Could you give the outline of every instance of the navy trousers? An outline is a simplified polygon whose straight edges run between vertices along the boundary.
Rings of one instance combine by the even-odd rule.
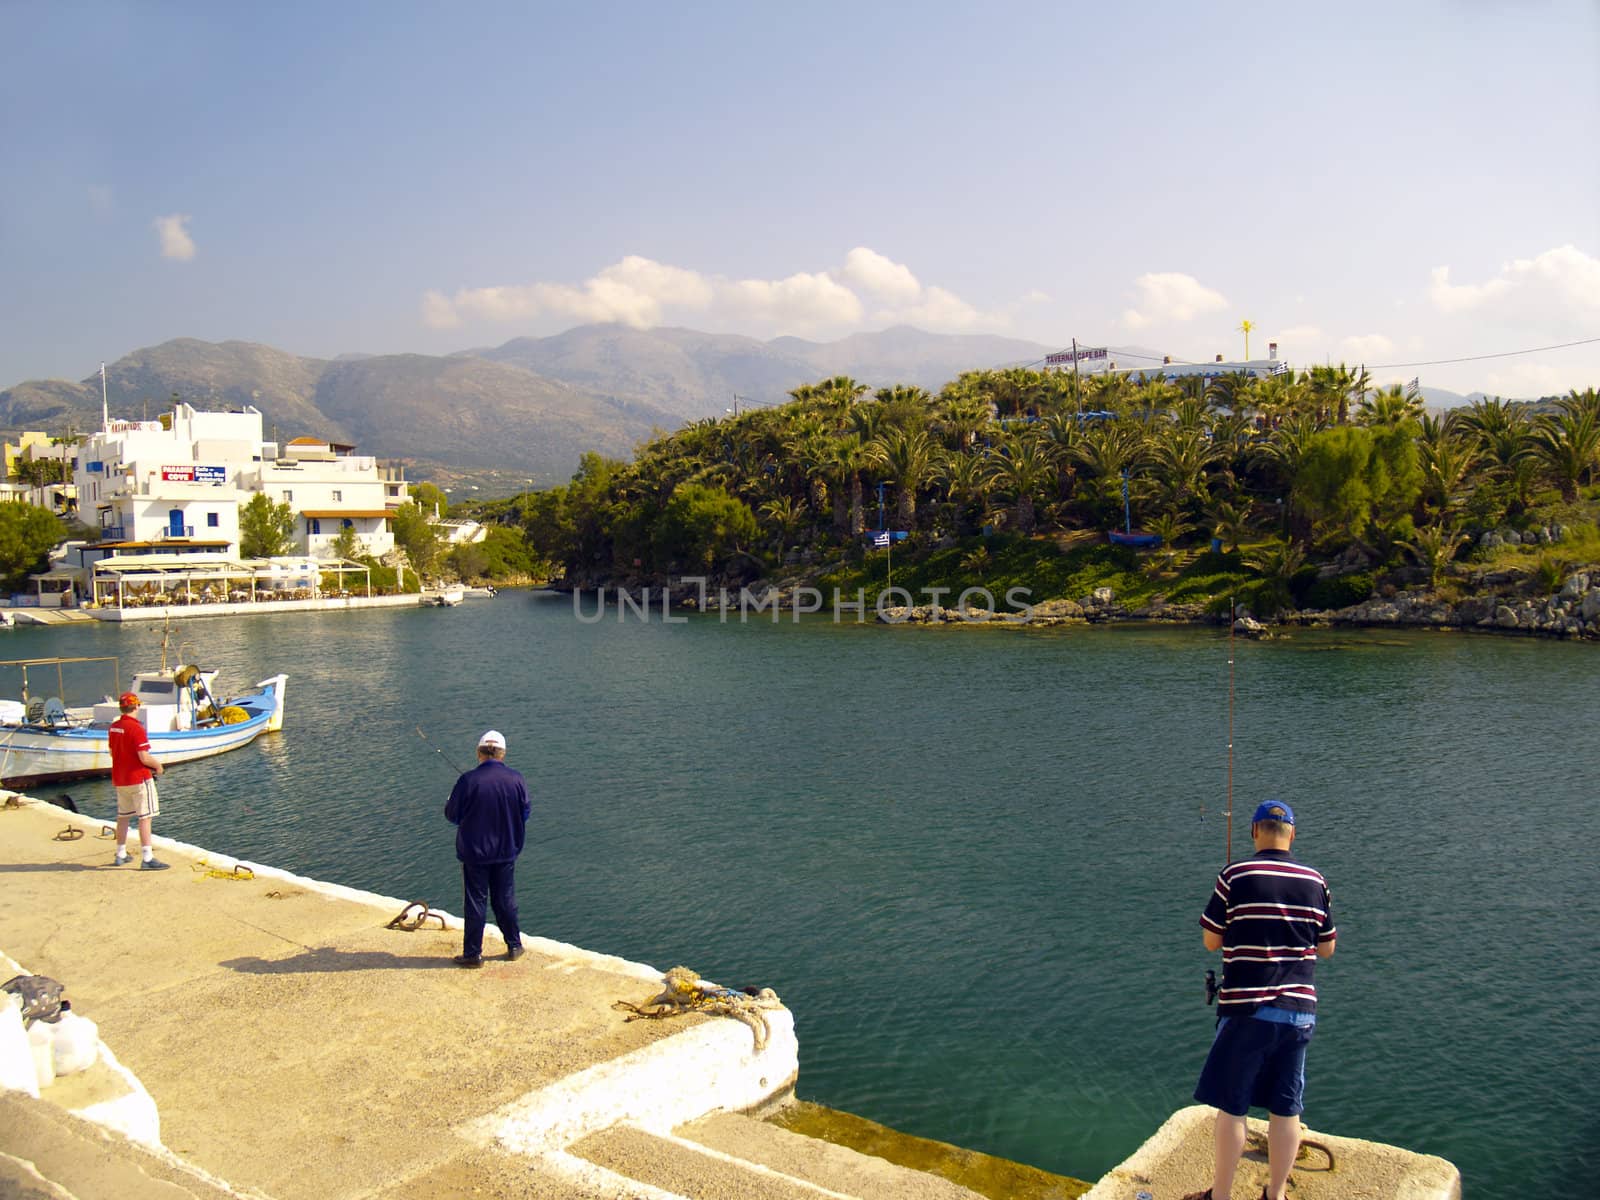
[[[520,946],[521,942],[514,882],[514,861],[500,863],[484,864],[462,863],[465,899],[464,906],[464,933],[463,956],[471,958],[481,957],[483,936],[486,919],[486,901],[491,907],[508,949]]]

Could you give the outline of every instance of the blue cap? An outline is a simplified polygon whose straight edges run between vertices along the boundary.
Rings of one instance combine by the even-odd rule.
[[[1292,809],[1286,804],[1277,800],[1267,800],[1259,805],[1256,809],[1251,824],[1268,820],[1275,820],[1291,826],[1296,823]]]

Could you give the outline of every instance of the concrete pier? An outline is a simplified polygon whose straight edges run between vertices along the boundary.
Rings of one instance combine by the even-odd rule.
[[[762,1122],[747,1114],[789,1097],[799,1056],[791,1013],[767,1011],[769,1037],[761,1050],[746,1024],[705,1014],[627,1023],[614,1002],[644,1003],[662,988],[659,969],[527,936],[527,954],[510,963],[492,929],[482,970],[461,970],[450,961],[460,948],[459,922],[408,931],[385,927],[410,899],[375,895],[230,860],[158,837],[167,872],[111,866],[112,842],[99,822],[24,796],[0,810],[0,981],[24,970],[61,981],[76,1012],[98,1023],[103,1055],[89,1072],[60,1078],[37,1098],[0,1091],[0,1196],[133,1200],[236,1196],[289,1200],[509,1197],[769,1200],[979,1200],[980,1193],[952,1180]],[[1460,1193],[1453,1167],[1388,1147],[1343,1152],[1335,1191],[1297,1173],[1297,1195],[1445,1200]],[[1196,1187],[1195,1110],[1186,1110],[1088,1194],[1130,1200],[1141,1189],[1163,1200]],[[1076,1197],[1086,1185],[1036,1171],[1029,1200]],[[1024,1194],[985,1186],[991,1200]]]

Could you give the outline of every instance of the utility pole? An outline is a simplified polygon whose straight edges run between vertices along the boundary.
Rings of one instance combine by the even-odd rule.
[[[1076,412],[1081,414],[1081,376],[1079,366],[1078,345],[1077,340],[1074,336],[1072,343],[1073,349],[1074,383],[1074,399]]]

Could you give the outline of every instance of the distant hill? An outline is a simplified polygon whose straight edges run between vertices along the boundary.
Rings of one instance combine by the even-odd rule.
[[[462,355],[517,365],[542,375],[602,394],[644,402],[690,419],[720,415],[736,394],[746,401],[764,404],[782,403],[790,389],[836,375],[849,375],[873,388],[901,383],[935,390],[964,371],[1038,361],[1052,349],[1035,343],[985,335],[939,335],[903,326],[823,344],[786,336],[769,341],[669,327],[641,330],[612,325],[589,325],[546,338],[517,338],[498,347],[465,351]]]
[[[122,418],[156,417],[177,397],[202,409],[259,408],[269,438],[308,435],[353,443],[366,453],[408,462],[415,477],[523,484],[529,477],[545,485],[569,479],[584,450],[625,458],[651,434],[723,412],[738,394],[746,403],[782,403],[791,388],[843,373],[873,387],[909,382],[934,390],[963,371],[1035,361],[1049,349],[1033,343],[990,336],[947,336],[901,327],[824,344],[785,337],[768,341],[675,328],[636,330],[616,325],[596,325],[447,356],[343,354],[332,360],[303,357],[268,346],[240,341],[210,343],[184,337],[132,353],[106,367],[110,412]],[[98,428],[102,412],[98,374],[80,381],[27,381],[0,392],[0,428],[44,428],[53,434]]]
[[[655,430],[675,428],[682,418],[644,403],[612,400],[511,366],[475,360],[417,355],[349,356],[332,361],[301,357],[260,344],[179,339],[129,354],[106,368],[110,413],[122,418],[153,418],[168,408],[174,396],[201,409],[260,409],[268,438],[308,435],[353,443],[366,453],[410,462],[417,478],[460,474],[463,469],[499,467],[509,476],[549,484],[567,480],[586,449],[624,458]],[[54,433],[98,429],[102,413],[99,374],[82,381],[30,381],[0,392],[0,427],[42,428]]]

